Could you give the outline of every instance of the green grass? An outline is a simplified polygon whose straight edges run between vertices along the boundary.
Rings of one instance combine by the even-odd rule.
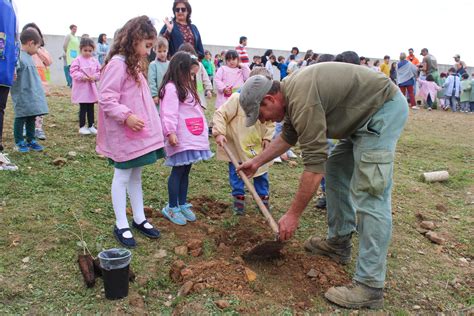
[[[172,249],[182,242],[172,231],[167,231],[159,242],[154,243],[138,236],[139,247],[133,251],[133,268],[137,275],[137,281],[131,285],[131,296],[141,295],[145,305],[143,309],[130,304],[129,300],[111,301],[104,300],[101,281],[92,289],[86,289],[76,264],[79,240],[73,233],[80,233],[75,213],[84,230],[84,238],[92,253],[117,245],[111,234],[114,218],[110,197],[110,185],[114,170],[95,153],[95,140],[91,137],[80,137],[77,133],[77,108],[71,104],[67,96],[49,97],[50,115],[44,118],[48,140],[44,142],[46,152],[25,154],[11,153],[10,158],[21,167],[18,172],[0,172],[0,240],[0,314],[127,313],[161,313],[169,316],[174,311],[186,314],[220,314],[233,315],[258,310],[263,314],[292,315],[295,311],[291,304],[259,299],[254,301],[231,296],[225,297],[232,305],[222,312],[212,303],[221,296],[208,290],[182,298],[175,298],[179,287],[168,278],[169,267],[176,257]],[[420,305],[425,312],[454,311],[472,307],[472,268],[459,265],[459,257],[472,258],[474,253],[473,230],[473,207],[465,203],[468,192],[474,193],[474,136],[472,116],[448,113],[419,111],[411,113],[409,122],[398,147],[393,194],[393,235],[388,264],[385,311],[400,315],[411,313],[413,305]],[[212,160],[192,167],[189,196],[205,196],[230,203],[226,164]],[[273,166],[270,172],[273,208],[277,218],[284,213],[294,195],[302,168],[301,163],[296,169],[281,165]],[[159,163],[145,168],[143,175],[144,204],[160,209],[167,201],[166,181],[170,170]],[[311,206],[306,210],[295,238],[300,242],[312,234],[324,235],[326,228],[325,213],[318,212]],[[417,212],[421,212],[438,224],[437,231],[448,234],[448,242],[441,248],[431,243],[415,230]],[[452,177],[445,183],[426,184],[420,181],[421,172],[447,169]],[[337,308],[325,302],[322,297],[313,297],[313,307],[307,313],[330,312]],[[13,120],[10,106],[7,112],[4,144],[12,146],[11,124]],[[226,229],[239,225],[239,220],[234,217],[221,222],[213,221],[218,227]],[[211,259],[217,246],[205,239],[204,244],[204,258]],[[65,157],[69,159],[65,167],[55,167],[51,162],[58,157]],[[154,260],[153,254],[159,249],[167,249],[168,257]],[[436,210],[436,204],[444,204],[448,209],[447,214]],[[461,285],[457,290],[449,284],[456,277]],[[345,269],[351,274],[356,267],[354,262]],[[75,158],[67,157],[70,151],[78,152]],[[164,305],[171,301],[171,306]]]

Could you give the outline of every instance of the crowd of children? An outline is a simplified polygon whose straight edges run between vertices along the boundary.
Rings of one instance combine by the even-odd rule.
[[[145,219],[141,175],[143,167],[165,158],[164,165],[171,168],[168,184],[168,202],[161,211],[162,215],[174,224],[183,225],[197,220],[187,196],[192,165],[197,162],[211,159],[214,154],[210,151],[209,132],[214,136],[218,145],[217,158],[228,162],[229,181],[235,215],[245,214],[245,194],[244,185],[222,147],[227,146],[240,162],[245,162],[264,150],[281,129],[281,123],[260,123],[248,128],[245,124],[245,114],[239,104],[239,90],[249,76],[260,75],[275,78],[275,69],[279,70],[278,77],[282,79],[313,63],[336,60],[356,63],[348,57],[359,60],[357,54],[342,55],[316,54],[310,51],[301,60],[296,46],[287,60],[282,56],[276,57],[270,49],[263,57],[255,56],[250,66],[240,58],[241,52],[230,50],[223,52],[213,61],[209,51],[198,57],[192,45],[184,43],[168,61],[168,41],[157,34],[155,27],[146,15],[129,20],[115,35],[113,46],[98,49],[92,39],[83,36],[78,43],[69,41],[66,50],[70,56],[68,71],[71,76],[71,102],[79,105],[79,135],[97,134],[96,151],[107,158],[114,171],[111,187],[113,208],[116,218],[113,234],[122,245],[134,248],[136,244],[126,215],[127,193],[130,200],[133,215],[132,228],[150,238],[159,238],[160,231]],[[46,69],[51,63],[51,58],[44,48],[44,41],[38,26],[29,23],[20,34],[21,47],[15,80],[11,90],[15,114],[14,136],[18,152],[39,151],[44,149],[35,139],[43,132],[38,117],[48,114]],[[473,84],[466,72],[460,77],[453,67],[447,75],[442,73],[439,85],[432,75],[417,78],[418,92],[430,109],[437,99],[442,108],[456,111],[459,102],[462,112],[472,111]],[[256,190],[268,208],[270,195],[268,171],[270,163],[259,169],[253,180]],[[217,94],[213,118],[209,128],[205,117],[206,99],[211,97],[213,90]],[[396,64],[389,65],[390,59],[387,55],[380,69],[395,81]],[[0,163],[5,170],[16,170],[6,157],[2,156]],[[94,103],[99,103],[97,130],[95,127]],[[157,57],[148,65],[149,51],[153,47]],[[106,40],[105,34],[101,34],[99,45],[104,46]],[[283,159],[297,158],[290,150]],[[318,206],[325,207],[324,200],[320,200]],[[101,61],[96,59],[95,52],[109,52],[97,54]]]

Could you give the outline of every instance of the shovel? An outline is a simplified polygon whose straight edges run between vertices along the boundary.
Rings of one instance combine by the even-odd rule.
[[[275,240],[271,241],[264,241],[248,250],[244,253],[242,257],[247,260],[264,260],[273,259],[281,257],[281,251],[284,245],[283,243],[279,241],[279,229],[277,224],[257,193],[253,185],[243,171],[238,171],[239,175],[244,182],[245,185],[252,195],[260,210],[270,226],[275,237]],[[223,148],[233,165],[237,168],[239,167],[239,163],[225,143]]]

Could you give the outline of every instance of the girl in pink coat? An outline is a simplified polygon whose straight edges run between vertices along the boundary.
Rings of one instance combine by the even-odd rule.
[[[249,67],[245,64],[240,64],[240,58],[236,50],[228,50],[225,55],[225,61],[226,65],[223,66],[218,69],[214,78],[214,83],[217,90],[217,96],[215,104],[216,109],[226,102],[233,92],[237,92],[244,83],[248,78],[250,73]]]
[[[200,68],[198,59],[185,52],[178,52],[172,58],[163,80],[159,94],[160,100],[160,114],[162,122],[164,135],[166,139],[165,149],[167,157],[165,165],[173,167],[168,182],[168,188],[169,202],[162,211],[163,215],[172,222],[179,225],[184,225],[189,221],[193,222],[197,219],[191,209],[192,205],[187,202],[187,196],[190,172],[192,164],[202,160],[209,160],[213,155],[209,148],[208,133],[208,128],[196,87],[196,75]]]
[[[426,80],[423,80],[419,79],[418,81],[420,89],[419,94],[424,100],[427,106],[429,111],[433,110],[432,109],[433,104],[436,99],[437,95],[437,92],[441,90],[442,88],[438,86],[434,79],[435,78],[431,75],[427,75]]]
[[[91,38],[82,38],[80,44],[80,56],[73,61],[70,67],[70,73],[73,80],[72,93],[71,98],[73,103],[79,104],[79,134],[84,135],[97,134],[97,130],[94,126],[94,105],[98,100],[98,94],[96,84],[100,76],[100,64],[92,55],[95,50],[95,44]],[[88,125],[86,125],[86,116],[87,114]]]
[[[150,238],[159,238],[160,232],[145,219],[141,177],[142,167],[154,163],[159,159],[164,157],[164,141],[161,122],[144,74],[146,69],[147,55],[156,40],[157,33],[148,16],[142,16],[130,20],[123,26],[115,37],[113,47],[105,61],[99,87],[99,110],[97,144],[96,148],[97,152],[109,158],[109,162],[114,166],[114,176],[112,182],[112,202],[116,218],[116,223],[114,229],[114,235],[121,244],[127,247],[135,247],[136,243],[130,230],[126,214],[126,194],[128,193],[133,212],[133,226],[137,231]]]

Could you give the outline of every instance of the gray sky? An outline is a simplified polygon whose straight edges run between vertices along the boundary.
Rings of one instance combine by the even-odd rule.
[[[200,31],[204,44],[229,45],[236,45],[241,34],[247,36],[249,47],[280,49],[290,50],[292,46],[298,46],[301,52],[310,49],[320,53],[337,53],[347,50],[354,50],[360,55],[379,57],[387,54],[394,58],[398,58],[399,53],[413,47],[417,56],[423,47],[427,47],[440,63],[453,64],[453,55],[459,53],[468,66],[474,66],[474,45],[472,41],[474,4],[474,0],[404,0],[400,1],[384,0],[313,0],[262,1],[250,0],[190,0],[193,10],[192,19]],[[100,33],[106,33],[111,37],[116,29],[123,25],[130,18],[145,14],[158,20],[157,26],[158,30],[162,28],[164,16],[172,16],[172,0],[135,0],[131,1],[119,0],[80,0],[76,1],[64,0],[15,0],[19,11],[20,26],[32,21],[37,23],[44,34],[68,34],[70,24],[78,24],[78,35],[86,33],[96,37]]]

